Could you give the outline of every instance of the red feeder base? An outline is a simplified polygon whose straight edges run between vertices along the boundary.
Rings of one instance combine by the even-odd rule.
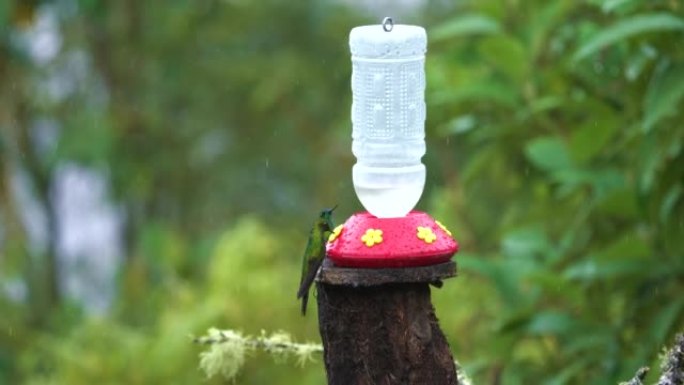
[[[412,211],[404,217],[396,218],[378,218],[366,212],[354,214],[342,225],[336,228],[327,245],[327,256],[338,266],[346,267],[373,268],[410,267],[438,264],[448,261],[458,250],[458,244],[451,236],[450,232],[442,225],[424,212]]]

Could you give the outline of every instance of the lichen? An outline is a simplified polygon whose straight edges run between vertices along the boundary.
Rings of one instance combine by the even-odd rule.
[[[293,356],[297,365],[302,366],[308,362],[314,361],[314,354],[323,352],[323,345],[312,343],[293,343],[291,336],[285,332],[278,331],[268,335],[263,331],[256,337],[245,335],[238,331],[232,330],[222,330],[211,328],[206,336],[195,338],[194,342],[211,346],[207,350],[200,353],[200,369],[210,378],[219,374],[229,380],[234,380],[244,364],[246,355],[257,350],[262,350],[272,355],[276,361],[284,361]]]

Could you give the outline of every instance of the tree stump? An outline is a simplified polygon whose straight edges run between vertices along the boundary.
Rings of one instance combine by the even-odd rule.
[[[317,278],[319,326],[324,348],[325,366],[329,385],[388,385],[392,384],[413,385],[458,385],[456,369],[448,344],[439,326],[430,298],[430,284],[441,287],[441,280],[455,275],[455,263],[449,262],[437,265],[413,268],[371,269],[339,268],[326,259]]]

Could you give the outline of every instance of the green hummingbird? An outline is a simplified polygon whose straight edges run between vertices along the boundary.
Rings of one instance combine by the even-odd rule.
[[[330,209],[325,209],[321,211],[318,217],[315,221],[310,232],[302,262],[302,270],[299,289],[297,293],[297,298],[302,299],[301,312],[305,316],[308,299],[310,286],[311,286],[321,265],[326,254],[326,244],[334,226],[332,220],[332,213],[337,206]]]

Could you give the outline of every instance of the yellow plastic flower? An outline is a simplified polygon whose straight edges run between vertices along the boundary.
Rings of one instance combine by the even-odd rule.
[[[344,226],[345,225],[338,225],[338,226],[334,228],[328,239],[328,242],[333,242],[340,234]]]
[[[431,228],[427,227],[419,226],[417,228],[417,236],[418,238],[423,240],[427,243],[429,244],[435,241],[437,237],[433,232]]]
[[[438,226],[450,236],[452,236],[451,230],[450,232],[447,228],[447,227],[440,222],[439,221],[435,221]]]
[[[378,229],[373,229],[371,228],[366,230],[365,234],[361,237],[361,241],[368,247],[371,247],[382,242],[383,241],[382,236],[382,230]]]

